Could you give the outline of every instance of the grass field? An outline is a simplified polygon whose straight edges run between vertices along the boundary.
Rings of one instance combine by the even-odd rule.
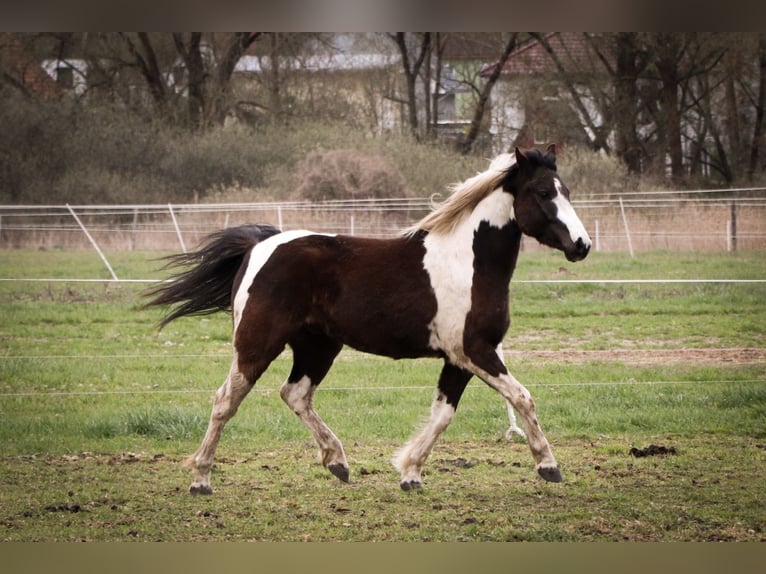
[[[566,482],[549,485],[536,477],[527,445],[502,438],[507,425],[500,397],[477,380],[471,383],[453,424],[438,443],[427,466],[422,493],[403,493],[389,459],[427,413],[441,363],[431,360],[396,362],[345,350],[315,397],[318,411],[343,441],[351,464],[351,484],[341,484],[319,465],[308,432],[282,403],[276,392],[291,366],[288,353],[275,362],[225,430],[213,475],[213,497],[191,497],[186,491],[190,478],[179,462],[196,448],[205,428],[213,392],[224,379],[230,356],[230,319],[225,315],[181,319],[157,333],[158,310],[139,310],[142,285],[56,282],[0,282],[0,539],[24,541],[117,540],[438,540],[750,540],[766,540],[766,284],[757,283],[528,283],[541,280],[634,279],[766,279],[766,253],[723,254],[653,252],[636,256],[596,253],[580,264],[569,264],[557,253],[523,253],[511,291],[513,324],[506,340],[509,367],[535,396],[539,417],[561,466]],[[106,270],[93,252],[4,251],[0,253],[0,278],[108,278]],[[160,278],[154,253],[108,253],[120,278]],[[675,454],[637,458],[628,451],[653,444],[674,448]]]

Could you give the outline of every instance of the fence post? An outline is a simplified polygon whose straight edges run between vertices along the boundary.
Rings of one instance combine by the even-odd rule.
[[[727,252],[731,252],[731,220],[727,220],[726,223],[725,239],[726,249]]]
[[[131,251],[135,250],[135,245],[137,228],[138,218],[138,209],[134,207],[133,212],[133,219],[131,229],[131,234],[130,249]]]
[[[281,206],[277,206],[278,226],[279,231],[283,231],[283,225],[282,208]]]
[[[595,220],[595,250],[596,252],[600,252],[601,248],[600,247],[600,239],[599,220]]]
[[[89,240],[92,245],[95,249],[109,271],[112,277],[115,281],[119,280],[105,256],[94,239],[69,204],[65,204],[67,208]]]
[[[169,202],[168,208],[181,246],[183,252],[186,253],[187,251],[180,229],[173,209],[171,204]]]
[[[629,252],[631,257],[634,258],[634,253],[630,234],[622,197],[620,197],[619,201],[623,222],[628,243]]]
[[[732,199],[731,206],[731,225],[730,229],[731,243],[731,250],[735,252],[737,251],[737,212],[736,201]]]

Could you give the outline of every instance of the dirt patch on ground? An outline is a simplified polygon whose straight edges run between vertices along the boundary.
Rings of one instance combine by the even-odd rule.
[[[674,363],[679,364],[712,365],[747,365],[766,364],[766,348],[697,348],[693,349],[622,349],[600,350],[549,350],[505,351],[506,358],[511,361],[523,359],[538,358],[544,360],[569,364],[578,364],[590,362],[618,362],[628,365],[642,366]]]

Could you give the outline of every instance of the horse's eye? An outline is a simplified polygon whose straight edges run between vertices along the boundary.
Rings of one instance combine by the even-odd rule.
[[[547,190],[540,190],[538,193],[541,198],[544,199],[548,199],[550,196],[550,192]]]

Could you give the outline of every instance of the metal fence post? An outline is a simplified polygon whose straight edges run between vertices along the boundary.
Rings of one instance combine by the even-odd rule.
[[[69,204],[65,204],[70,213],[74,218],[88,239],[97,252],[109,271],[115,281],[119,280],[109,262],[92,236]]]
[[[627,239],[630,256],[634,259],[634,253],[630,233],[626,216],[622,197],[619,198],[619,203],[621,211],[624,226]]]
[[[168,207],[178,238],[183,252],[186,253],[187,251],[177,220],[173,209],[171,204],[169,202]]]

